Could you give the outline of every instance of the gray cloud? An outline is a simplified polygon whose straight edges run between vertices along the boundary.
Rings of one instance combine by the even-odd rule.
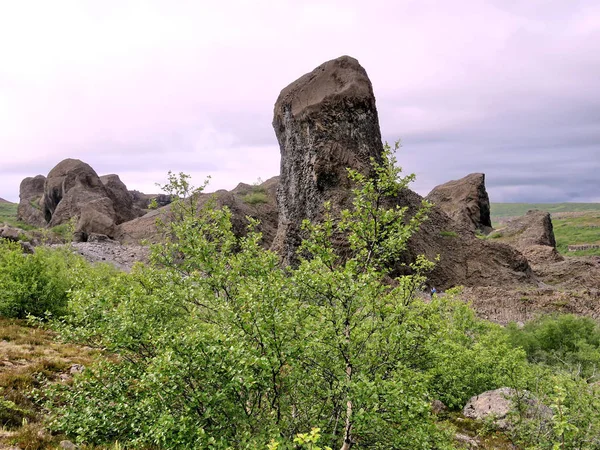
[[[198,2],[105,2],[100,9],[93,0],[61,4],[40,3],[36,16],[17,2],[6,7],[0,20],[0,197],[18,200],[18,184],[23,177],[47,172],[64,157],[86,160],[99,173],[118,173],[129,187],[153,192],[169,170],[191,173],[199,184],[206,175],[213,174],[212,188],[232,188],[239,181],[249,182],[278,173],[279,149],[271,126],[272,108],[281,88],[324,61],[346,53],[358,58],[373,80],[384,140],[402,139],[404,147],[397,157],[406,171],[418,174],[414,188],[423,195],[436,185],[475,172],[485,172],[492,201],[600,201],[600,27],[600,5],[594,0],[532,0],[527,2],[508,0],[437,2],[331,0],[275,3],[261,0],[220,6]]]

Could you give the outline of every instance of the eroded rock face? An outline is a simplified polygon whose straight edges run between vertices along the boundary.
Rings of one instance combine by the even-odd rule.
[[[52,227],[66,222],[72,217],[79,216],[81,208],[85,203],[109,196],[98,175],[91,166],[77,159],[67,159],[62,161],[50,171],[46,180],[42,205],[46,222]]]
[[[134,206],[132,196],[117,175],[108,175],[100,178],[91,166],[77,159],[66,159],[57,164],[46,177],[40,175],[22,180],[20,191],[19,219],[32,225],[53,227],[67,222],[73,218],[77,218],[75,234],[84,240],[86,235],[92,233],[103,234],[112,237],[118,224],[138,217],[143,212]]]
[[[474,231],[478,230],[486,234],[492,230],[489,198],[485,186],[485,175],[482,173],[473,173],[459,180],[454,180],[438,186],[433,189],[426,198],[440,208],[448,215],[459,224],[470,230]]]
[[[262,245],[268,248],[271,244],[277,231],[278,219],[276,200],[276,194],[279,183],[279,177],[273,177],[257,186],[241,183],[231,191],[221,190],[214,193],[200,194],[198,198],[198,208],[202,207],[206,202],[214,198],[217,207],[227,206],[231,212],[232,229],[237,236],[245,236],[249,223],[246,216],[259,220],[258,230],[263,234]],[[143,216],[121,224],[117,228],[115,238],[123,243],[138,243],[144,240],[157,243],[161,238],[160,231],[156,225],[156,219],[169,220],[172,206],[168,204],[158,209],[150,211]]]
[[[112,201],[118,223],[126,222],[142,215],[142,211],[134,206],[133,196],[124,183],[120,179],[118,175],[114,174],[100,176],[100,180],[107,190],[108,194]]]
[[[44,187],[46,179],[43,175],[38,175],[34,177],[28,177],[23,180],[20,185],[20,201],[18,206],[17,215],[18,220],[34,226],[41,227],[46,225],[46,222],[42,208],[41,201],[44,194]]]
[[[273,248],[281,253],[286,264],[293,261],[296,249],[299,244],[299,227],[304,219],[316,220],[321,216],[324,201],[331,200],[333,208],[347,206],[350,185],[347,175],[347,167],[368,174],[371,170],[370,157],[381,159],[382,145],[374,94],[371,83],[364,68],[354,58],[344,56],[327,62],[301,77],[282,90],[275,104],[273,126],[279,143],[281,155],[281,181],[277,196],[279,217],[279,222]]]
[[[528,259],[534,263],[539,263],[555,261],[560,261],[564,259],[556,250],[556,244],[551,217],[549,213],[537,210],[530,210],[524,216],[516,217],[508,221],[504,227],[495,231],[496,238],[513,246],[525,255]]]
[[[556,248],[556,244],[551,217],[548,212],[536,210],[530,210],[523,216],[517,217],[507,222],[505,227],[498,231],[503,237],[512,238],[516,245],[523,247],[538,245]]]

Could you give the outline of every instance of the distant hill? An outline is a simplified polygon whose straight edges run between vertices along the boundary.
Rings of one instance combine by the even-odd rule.
[[[2,198],[0,198],[0,204],[6,204],[6,203],[10,204],[13,202],[10,202]]]
[[[519,216],[523,215],[529,210],[535,209],[551,213],[574,212],[600,211],[600,203],[491,203],[491,211],[492,221],[498,218]]]

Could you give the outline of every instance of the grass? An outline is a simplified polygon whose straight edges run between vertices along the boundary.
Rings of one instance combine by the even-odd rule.
[[[0,203],[0,224],[5,223],[13,227],[17,227],[26,230],[31,230],[36,228],[36,227],[26,224],[17,220],[17,211],[18,205],[14,203]]]
[[[457,237],[458,235],[456,232],[452,231],[440,231],[440,235],[443,237]]]
[[[496,218],[504,217],[523,216],[528,210],[537,209],[542,211],[546,211],[550,213],[567,212],[575,212],[600,211],[600,203],[491,203],[491,211],[492,221]]]
[[[242,200],[246,203],[252,205],[263,204],[268,202],[268,198],[266,193],[263,187],[259,186],[253,186],[250,191],[242,196]]]
[[[90,365],[99,353],[94,350],[57,342],[53,333],[43,329],[29,326],[25,321],[0,318],[0,426],[0,449],[16,445],[24,449],[36,449],[57,448],[58,442],[65,437],[51,436],[45,429],[42,407],[36,402],[36,396],[44,396],[44,387],[49,383],[70,383],[69,368],[74,364]]]
[[[600,255],[600,249],[595,249],[573,252],[568,252],[568,245],[585,244],[600,244],[600,211],[588,213],[582,216],[565,218],[553,219],[553,225],[558,251],[566,255],[581,256]]]

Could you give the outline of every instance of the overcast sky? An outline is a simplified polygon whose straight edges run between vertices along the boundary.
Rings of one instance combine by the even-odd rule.
[[[416,191],[424,195],[436,185],[475,172],[484,172],[492,202],[600,202],[600,2],[596,0],[437,0],[202,1],[52,0],[0,0],[0,197],[17,202],[20,181],[25,177],[44,174],[66,157],[87,161],[99,174],[117,173],[130,189],[156,193],[155,182],[165,182],[168,169],[192,174],[198,185],[209,174],[212,189],[231,188],[241,181],[250,183],[279,174],[279,148],[271,125],[274,102],[283,87],[325,61],[346,54],[356,57],[368,72],[374,86],[383,138],[391,142],[400,137],[404,146],[397,156],[405,171],[417,173]]]

